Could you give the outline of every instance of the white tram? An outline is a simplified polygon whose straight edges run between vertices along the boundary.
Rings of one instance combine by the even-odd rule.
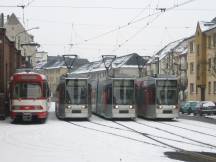
[[[135,98],[134,83],[134,79],[128,78],[108,78],[104,80],[95,80],[91,82],[92,90],[92,96],[91,94],[92,100],[92,112],[96,114],[110,119],[116,118],[135,119],[136,117]]]
[[[91,89],[88,82],[88,78],[76,78],[68,76],[62,76],[59,84],[56,91],[56,105],[55,112],[57,117],[61,119],[84,118],[90,118],[91,114],[90,95],[90,91]]]
[[[178,92],[177,79],[175,76],[171,75],[159,75],[155,77],[148,77],[138,78],[135,85],[136,89],[136,99],[137,111],[137,115],[145,118],[149,118],[153,119],[160,118],[172,119],[178,117],[179,108],[178,107]]]

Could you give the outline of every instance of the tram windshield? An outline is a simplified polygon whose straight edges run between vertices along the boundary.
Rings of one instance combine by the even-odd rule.
[[[113,103],[119,105],[132,105],[134,102],[134,81],[132,80],[115,80],[113,83]]]
[[[66,103],[71,104],[86,104],[87,102],[87,84],[86,80],[67,80],[66,83]]]
[[[16,83],[15,86],[13,93],[13,98],[41,98],[42,96],[42,92],[40,84],[34,83]]]
[[[158,80],[157,83],[157,104],[162,105],[176,105],[178,97],[177,96],[177,81],[175,80]]]

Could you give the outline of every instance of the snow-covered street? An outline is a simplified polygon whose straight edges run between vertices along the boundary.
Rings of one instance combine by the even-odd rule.
[[[216,125],[201,122],[182,119],[178,119],[172,122],[166,121],[149,121],[139,118],[135,121],[119,121],[115,122],[104,119],[94,115],[91,117],[90,121],[60,121],[55,117],[54,104],[50,111],[48,121],[44,124],[10,124],[11,120],[0,121],[0,161],[5,162],[17,161],[46,162],[98,162],[141,162],[145,161],[152,162],[168,162],[179,161],[168,158],[164,153],[169,152],[176,151],[175,148],[180,148],[188,151],[205,152],[209,152],[216,153]]]

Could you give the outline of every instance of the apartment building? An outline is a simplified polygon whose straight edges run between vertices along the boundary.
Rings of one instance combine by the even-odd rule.
[[[16,48],[21,51],[21,55],[24,56],[27,61],[34,67],[36,63],[36,58],[35,58],[37,55],[37,47],[40,45],[34,42],[34,36],[28,33],[28,31],[32,30],[37,29],[36,27],[28,29],[25,29],[25,28],[16,16],[15,14],[10,14],[12,15],[8,15],[5,24],[4,22],[4,27],[6,30],[6,34],[8,38],[10,41],[14,41],[16,45]]]
[[[2,27],[0,27],[0,77],[1,75],[0,84],[0,119],[1,117],[3,118],[8,115],[9,111],[9,107],[6,107],[5,105],[5,101],[7,101],[8,93],[8,88],[11,75],[16,71],[16,68],[19,68],[24,62],[24,60],[20,53],[21,52],[16,49],[14,42],[10,41],[6,35],[6,29]]]
[[[216,19],[214,19],[210,22],[200,21],[197,24],[196,31],[194,36],[190,38],[188,45],[189,51],[187,56],[188,64],[188,75],[187,73],[188,79],[188,100],[209,100],[216,101],[216,46]]]

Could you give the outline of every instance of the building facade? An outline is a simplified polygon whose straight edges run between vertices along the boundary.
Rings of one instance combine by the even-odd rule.
[[[7,101],[8,94],[8,90],[9,82],[11,76],[16,70],[16,68],[18,68],[22,65],[24,60],[20,53],[21,52],[17,50],[13,41],[10,41],[6,35],[6,29],[4,28],[0,28],[0,77],[1,75],[0,84],[0,117],[3,117],[8,115],[9,111],[9,107],[6,107],[5,102],[6,101]]]
[[[37,69],[39,72],[45,74],[47,76],[49,85],[52,93],[54,94],[56,90],[58,83],[59,85],[60,77],[62,76],[68,73],[69,73],[69,69],[66,67],[65,62],[62,56],[48,56],[47,63],[40,67],[40,69]],[[71,70],[73,71],[74,70],[83,65],[88,63],[88,60],[86,59],[77,59],[74,63],[74,64]]]
[[[27,32],[30,29],[25,29],[24,27],[18,19],[15,14],[12,14],[7,16],[6,23],[4,23],[4,27],[6,30],[6,34],[10,41],[14,41],[16,44],[16,48],[21,51],[21,55],[25,57],[28,62],[33,65],[33,68],[35,65],[35,61],[34,61],[36,56],[38,44],[34,43],[34,39],[33,35],[32,35]]]
[[[197,23],[197,26],[195,34],[190,40],[188,44],[189,52],[187,57],[188,63],[188,100],[207,100],[216,101],[216,72],[215,68],[216,64],[216,22],[214,18],[211,22],[205,22],[201,21]]]

